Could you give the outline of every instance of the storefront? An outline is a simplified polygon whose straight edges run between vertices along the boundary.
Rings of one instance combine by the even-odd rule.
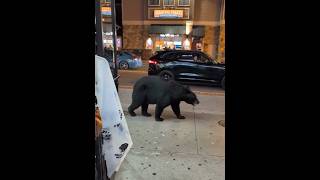
[[[111,10],[110,1],[106,1],[102,3],[101,12],[103,19],[102,18],[103,26],[103,44],[105,48],[113,49],[113,36],[112,32],[111,15]],[[117,50],[120,50],[122,47],[122,38],[121,36],[117,36]]]
[[[149,37],[146,43],[147,45],[147,49],[151,49],[157,51],[167,49],[183,49],[182,45],[183,43],[183,36],[185,33],[185,26],[169,25],[151,25],[149,29]]]
[[[204,27],[202,26],[194,26],[190,31],[188,36],[186,33],[186,26],[182,25],[151,25],[149,29],[149,37],[146,42],[146,49],[152,49],[153,51],[157,51],[166,49],[187,50],[198,50],[202,51],[203,49],[203,45]]]
[[[148,33],[149,37],[146,42],[146,49],[152,49],[153,51],[157,51],[167,49],[178,49],[176,50],[185,49],[191,49],[191,43],[192,39],[186,36],[189,32],[186,32],[186,25],[185,21],[190,20],[190,7],[191,5],[190,0],[185,1],[163,0],[162,1],[158,0],[148,0],[147,11],[148,20],[154,21],[155,23],[150,25]],[[173,23],[160,24],[164,21],[168,21]]]
[[[152,52],[166,49],[191,50],[202,51],[213,57],[216,57],[218,48],[219,40],[220,24],[215,15],[220,11],[218,7],[219,3],[218,1],[205,1],[183,0],[136,0],[135,3],[132,1],[123,1],[125,9],[131,9],[124,13],[123,20],[123,48],[130,50],[140,50],[147,60]],[[138,7],[137,2],[143,3],[143,7]],[[202,12],[202,7],[210,7]],[[136,12],[144,11],[143,15]],[[134,10],[129,8],[136,7]]]
[[[113,39],[112,32],[108,31],[107,32],[103,32],[103,41],[104,47],[109,48],[107,49],[112,49],[113,47]],[[122,46],[122,39],[119,35],[117,38],[117,50],[120,50]]]

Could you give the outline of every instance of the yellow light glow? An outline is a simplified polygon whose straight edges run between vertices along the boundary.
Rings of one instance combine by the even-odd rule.
[[[192,30],[193,22],[191,21],[186,21],[186,34],[189,35]]]

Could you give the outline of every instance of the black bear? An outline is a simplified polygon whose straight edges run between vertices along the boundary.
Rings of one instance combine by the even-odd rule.
[[[142,115],[147,116],[152,116],[147,111],[149,104],[156,104],[155,115],[155,121],[163,121],[163,118],[160,117],[163,111],[163,109],[170,105],[171,105],[173,111],[178,119],[185,119],[185,117],[180,114],[180,108],[179,106],[181,101],[185,101],[186,103],[194,105],[199,103],[199,101],[194,93],[186,86],[184,86],[174,81],[175,80],[166,81],[157,76],[147,76],[143,77],[136,82],[133,89],[132,98],[132,104],[128,107],[128,111],[131,116],[136,116],[134,110],[141,106],[142,111]]]

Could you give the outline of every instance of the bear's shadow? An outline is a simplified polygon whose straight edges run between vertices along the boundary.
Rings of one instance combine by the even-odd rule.
[[[181,122],[190,120],[194,120],[194,113],[192,112],[183,112],[182,110],[181,114],[187,118],[185,119],[177,119],[176,115],[174,113],[171,108],[172,107],[169,107],[165,108],[162,114],[163,118],[166,120],[174,121],[177,122]],[[157,105],[149,105],[149,107],[148,112],[153,116],[147,117],[150,118],[154,118],[155,112],[155,106]],[[133,118],[146,117],[141,114],[141,108],[140,106],[137,110],[136,108],[137,116],[131,118]],[[126,116],[130,116],[130,115],[127,110],[124,110],[124,115]],[[197,117],[197,114],[196,115]]]

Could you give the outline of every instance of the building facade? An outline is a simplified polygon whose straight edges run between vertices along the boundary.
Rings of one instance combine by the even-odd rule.
[[[111,49],[113,48],[113,42],[112,25],[112,21],[111,4],[111,0],[100,0],[101,4],[102,22],[103,37],[103,41],[104,47]],[[119,51],[122,47],[122,38],[119,32],[119,29],[122,24],[117,23],[117,28],[116,26],[117,32],[117,48]],[[118,8],[121,7],[121,1],[116,1],[116,5],[115,3],[116,8],[117,20],[119,15],[118,11],[122,9]]]
[[[224,63],[225,61],[225,0],[222,0],[221,8],[220,23],[220,29],[219,40],[218,49],[217,60]]]
[[[155,51],[162,50],[166,48],[173,49],[186,49],[197,50],[205,52],[216,59],[224,59],[222,51],[223,47],[224,39],[221,35],[224,35],[221,20],[222,9],[224,6],[224,0],[122,0],[122,13],[123,37],[122,48],[129,50],[139,50],[143,52],[143,56],[147,58]]]

